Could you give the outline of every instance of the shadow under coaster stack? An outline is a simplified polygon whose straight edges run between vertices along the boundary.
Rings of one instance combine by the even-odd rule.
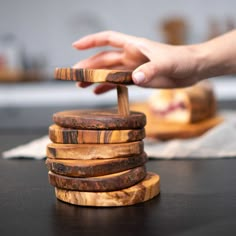
[[[144,150],[143,140],[145,136],[145,132],[144,127],[146,123],[146,118],[144,114],[140,112],[129,111],[128,94],[128,90],[124,85],[132,83],[131,72],[121,71],[60,68],[55,71],[55,79],[94,82],[111,82],[117,84],[118,106],[118,110],[74,110],[58,112],[53,115],[54,124],[49,127],[49,136],[52,142],[47,147],[47,157],[46,164],[49,170],[48,174],[50,184],[55,187],[55,193],[57,198],[65,202],[77,205],[90,206],[120,206],[131,205],[149,200],[159,194],[159,175],[146,171],[145,164],[147,160],[147,156]]]

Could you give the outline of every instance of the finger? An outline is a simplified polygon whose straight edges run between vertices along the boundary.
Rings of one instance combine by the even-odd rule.
[[[125,45],[127,41],[135,37],[112,31],[104,31],[98,33],[89,35],[82,38],[72,44],[72,46],[76,48],[81,50],[83,49],[87,49],[95,47],[108,46],[116,47],[121,48]]]
[[[120,65],[122,60],[122,52],[120,51],[103,51],[87,59],[83,60],[79,62],[74,65],[74,68],[91,68],[96,69],[112,67],[116,67]]]
[[[176,82],[176,80],[163,76],[156,76],[151,80],[145,83],[139,84],[138,85],[138,86],[148,88],[153,88],[166,89],[177,88],[186,87]]]
[[[115,88],[116,88],[116,85],[115,84],[103,83],[104,84],[99,84],[96,88],[95,86],[94,93],[98,95],[106,92]]]
[[[178,79],[170,77],[161,76],[157,76],[150,81],[138,86],[149,88],[155,88],[166,89],[179,88],[183,88],[188,87],[193,85],[198,81],[191,78]]]
[[[152,62],[148,62],[146,63],[145,63],[140,66],[133,71],[132,76],[134,83],[141,86],[149,82],[156,76],[159,74],[160,74],[161,71],[158,70],[158,66]]]

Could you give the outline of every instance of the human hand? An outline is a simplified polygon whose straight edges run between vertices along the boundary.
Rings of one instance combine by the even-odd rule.
[[[174,46],[163,44],[146,39],[127,35],[121,33],[109,31],[105,31],[95,34],[89,35],[73,43],[73,46],[77,49],[82,50],[104,46],[110,46],[114,48],[106,51],[101,52],[77,63],[74,67],[78,68],[109,69],[120,69],[133,70],[132,77],[135,84],[142,87],[161,88],[169,88],[184,87],[192,85],[199,81],[201,78],[198,72],[197,54],[194,46]],[[101,84],[94,89],[96,94],[102,93],[110,89],[113,85]],[[89,83],[80,83],[81,88],[89,85]]]

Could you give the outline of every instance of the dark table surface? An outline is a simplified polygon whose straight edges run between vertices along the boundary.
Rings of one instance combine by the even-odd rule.
[[[111,236],[120,235],[190,235],[236,235],[236,159],[206,160],[150,160],[147,165],[148,170],[158,173],[161,177],[161,195],[147,202],[128,207],[106,208],[78,207],[58,201],[55,197],[53,187],[49,185],[47,177],[47,170],[43,161],[29,160],[25,159],[5,160],[0,157],[0,236],[29,235],[39,236],[82,235],[107,235]],[[46,127],[38,129],[22,129],[18,128],[10,129],[0,129],[0,152],[38,137],[48,132]]]
[[[206,160],[170,160],[166,161],[154,160],[149,161],[147,165],[148,169],[161,175],[161,195],[147,202],[128,207],[108,208],[76,207],[56,200],[53,187],[49,185],[47,178],[47,171],[43,161],[21,159],[9,160],[0,159],[0,236],[27,235],[39,235],[43,236],[52,235],[58,236],[63,235],[175,235],[236,235],[236,159]],[[38,135],[20,135],[12,134],[0,139],[1,149],[9,146],[13,146],[36,137]]]

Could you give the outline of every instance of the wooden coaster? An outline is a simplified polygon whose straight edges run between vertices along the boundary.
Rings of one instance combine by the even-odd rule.
[[[113,191],[118,190],[132,186],[140,181],[145,178],[146,174],[146,169],[144,165],[139,167],[134,168],[124,171],[113,174],[100,176],[96,177],[84,178],[69,177],[56,174],[50,171],[48,173],[49,179],[49,183],[55,187],[69,190],[86,191],[98,192],[99,191]]]
[[[117,191],[107,192],[85,192],[65,190],[59,188],[55,188],[55,194],[58,199],[65,202],[76,205],[85,206],[107,207],[124,206],[132,205],[150,200],[159,194],[160,190],[160,176],[154,173],[148,172],[145,179],[135,185],[128,188]]]
[[[77,129],[63,128],[55,124],[49,127],[49,136],[52,142],[56,143],[73,144],[98,144],[121,143],[137,141],[144,139],[145,135],[145,130],[143,129],[120,130],[85,130]]]
[[[79,159],[83,160],[96,159],[103,159],[110,158],[125,157],[134,155],[138,155],[144,152],[144,146],[143,141],[137,141],[135,142],[115,144],[59,144],[51,143],[47,145],[47,157],[49,158],[68,159]]]
[[[129,84],[133,84],[132,75],[132,71],[118,70],[97,69],[92,69],[72,68],[56,68],[54,74],[55,79],[63,80],[67,80],[85,82],[97,83],[106,82],[120,84],[124,84],[128,85]]]
[[[106,175],[115,173],[127,170],[139,166],[144,165],[147,160],[147,156],[145,152],[140,155],[138,155],[122,158],[118,158],[98,160],[66,160],[52,159],[48,158],[46,161],[47,168],[51,171],[57,174],[64,175],[70,177],[90,177]]]
[[[143,128],[146,124],[146,118],[144,114],[140,112],[130,112],[130,115],[126,116],[121,116],[123,115],[118,114],[116,110],[71,110],[67,111],[64,111],[53,114],[53,121],[58,125],[62,127],[68,128],[79,129],[87,129],[85,130],[91,129],[95,130],[100,129],[124,130],[125,129],[138,129]]]

